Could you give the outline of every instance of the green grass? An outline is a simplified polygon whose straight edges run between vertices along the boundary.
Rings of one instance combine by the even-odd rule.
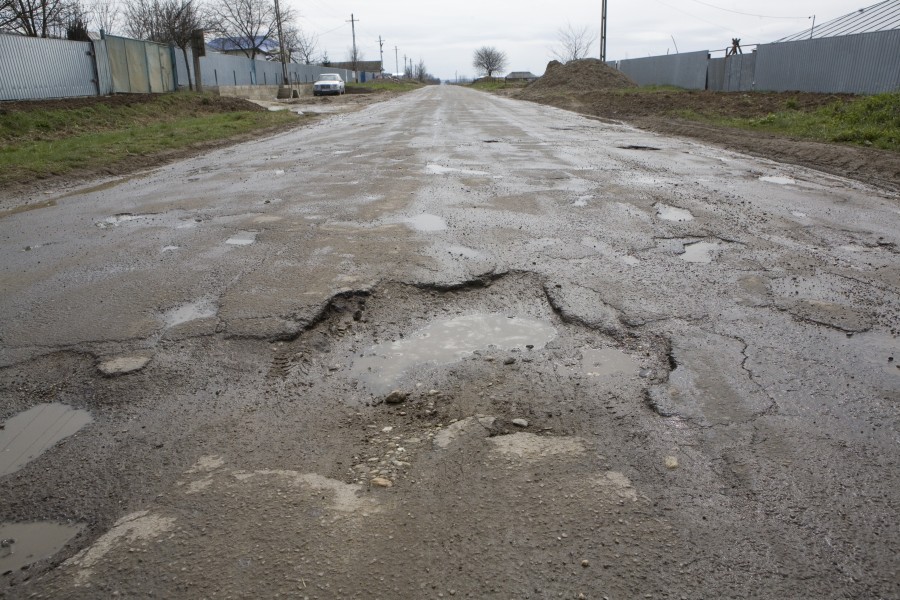
[[[609,90],[610,92],[621,95],[632,95],[672,93],[689,93],[688,89],[667,85],[649,85],[645,86],[641,86],[628,88],[614,88]]]
[[[403,81],[396,82],[389,80],[377,80],[372,82],[360,83],[348,83],[346,86],[348,90],[355,89],[369,91],[385,91],[408,92],[422,87],[422,84],[417,82]]]
[[[479,81],[468,84],[471,88],[486,91],[492,91],[506,89],[515,89],[524,88],[526,84],[523,82],[519,82],[507,83],[503,78],[498,78],[491,81]]]
[[[187,148],[198,143],[213,141],[298,121],[297,116],[289,112],[249,111],[234,111],[233,105],[222,105],[214,98],[185,93],[159,96],[148,102],[104,104],[99,103],[72,109],[59,108],[50,110],[0,111],[0,185],[23,183],[38,178],[74,172],[103,172],[135,157],[150,157],[171,151]]]
[[[900,92],[896,92],[863,97],[849,102],[837,101],[808,113],[791,107],[792,103],[788,101],[785,109],[757,118],[711,117],[689,112],[678,113],[683,118],[711,121],[727,126],[772,132],[792,137],[831,142],[848,143],[896,151],[900,151]]]

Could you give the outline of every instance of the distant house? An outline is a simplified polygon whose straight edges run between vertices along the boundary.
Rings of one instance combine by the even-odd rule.
[[[207,42],[207,46],[212,50],[219,53],[231,55],[246,56],[252,53],[252,49],[256,47],[256,54],[268,59],[278,59],[280,49],[277,40],[260,36],[251,39],[249,38],[231,37],[217,38]]]
[[[522,72],[511,72],[504,78],[508,81],[515,82],[531,82],[537,79],[538,77],[530,72],[526,71]]]

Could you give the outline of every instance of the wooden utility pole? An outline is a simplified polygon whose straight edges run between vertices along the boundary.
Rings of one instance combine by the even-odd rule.
[[[354,75],[354,79],[357,84],[358,82],[358,68],[357,70],[358,54],[355,36],[355,23],[359,20],[355,20],[354,16],[351,12],[351,18],[352,38],[353,42],[352,49],[352,59]]]
[[[601,29],[600,46],[600,59],[602,62],[606,62],[607,26],[607,0],[603,0],[602,3]]]

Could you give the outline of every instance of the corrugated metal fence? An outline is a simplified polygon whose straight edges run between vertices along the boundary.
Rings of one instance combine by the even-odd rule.
[[[108,35],[101,41],[81,42],[0,34],[0,100],[26,100],[101,95],[113,93],[160,93],[188,87],[188,76],[181,50],[164,45]],[[282,66],[280,62],[257,60],[209,52],[206,57],[200,57],[203,86],[276,85],[282,83]],[[325,72],[341,74],[345,81],[353,81],[353,71],[312,65],[292,64],[287,65],[290,83],[309,83]],[[375,73],[359,73],[362,81],[375,78]],[[192,61],[192,54],[188,50],[188,60]]]
[[[98,90],[92,44],[88,42],[79,42],[8,35],[0,35],[0,100],[36,99],[96,95]]]
[[[636,83],[640,85],[671,85],[691,89],[704,89],[706,85],[708,51],[695,52],[625,60],[619,61],[618,68]]]
[[[713,59],[704,51],[618,61],[612,64],[640,85],[672,85],[688,89],[707,89],[715,91],[802,91],[824,93],[881,93],[900,89],[900,30],[886,31],[781,43],[758,45],[757,52]]]
[[[208,52],[206,56],[200,58],[202,82],[204,86],[278,85],[283,82],[282,63],[263,60],[252,60],[246,57],[237,55],[228,55]],[[347,81],[353,81],[353,72],[345,69],[290,63],[288,67],[288,76],[291,83],[313,83],[321,73],[338,73]],[[175,62],[177,73],[177,82],[179,87],[188,88],[188,74],[182,52],[178,49],[175,53]],[[196,82],[193,70],[193,53],[188,49],[187,56],[191,65],[190,82]],[[375,74],[368,74],[370,80]]]

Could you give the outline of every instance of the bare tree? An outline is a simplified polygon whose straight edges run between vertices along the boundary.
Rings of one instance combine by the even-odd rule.
[[[571,23],[567,23],[566,27],[557,29],[557,35],[558,45],[552,49],[552,56],[564,63],[574,60],[579,60],[589,57],[591,46],[597,41],[597,36],[595,32],[586,26],[576,29]]]
[[[187,55],[187,49],[191,46],[193,30],[205,28],[204,10],[197,0],[127,0],[125,7],[126,30],[133,37],[161,43],[171,43],[181,49],[188,74],[189,89],[194,89],[190,76],[190,62]]]
[[[67,18],[74,3],[67,0],[11,0],[7,2],[0,0],[0,28],[5,29],[31,37],[63,37],[66,30]]]
[[[473,66],[480,72],[485,74],[488,78],[492,77],[495,72],[500,72],[504,70],[507,64],[507,57],[505,53],[493,47],[483,46],[475,51],[473,58]]]
[[[121,19],[121,11],[118,3],[114,0],[93,0],[87,5],[91,16],[91,26],[108,34],[115,34],[119,30],[119,26]]]
[[[212,28],[224,37],[226,37],[250,59],[254,59],[258,54],[263,53],[262,47],[270,40],[277,40],[278,23],[274,4],[268,0],[218,0],[211,7],[210,15]],[[281,8],[282,25],[294,19],[291,9]]]
[[[420,60],[413,69],[413,78],[423,83],[427,81],[430,77],[423,59]]]
[[[295,61],[302,64],[311,65],[316,61],[316,54],[318,46],[318,37],[314,34],[310,34],[295,26],[289,25],[283,29],[286,49],[291,61]]]

